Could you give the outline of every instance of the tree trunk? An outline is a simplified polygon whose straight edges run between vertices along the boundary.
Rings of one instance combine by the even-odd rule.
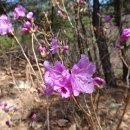
[[[115,16],[115,21],[120,33],[121,33],[122,28],[121,17],[122,8],[123,4],[123,0],[114,0],[114,4]],[[128,73],[128,69],[127,66],[123,63],[125,62],[122,62],[123,66],[123,80],[126,81],[127,73]],[[124,42],[124,50],[122,51],[122,55],[126,60],[125,56],[126,48],[125,50],[126,46]]]
[[[105,35],[104,35],[103,31],[100,31],[101,23],[100,24],[99,22],[99,16],[96,14],[99,12],[99,8],[100,4],[99,5],[99,0],[93,0],[93,19],[92,17],[93,21],[93,25],[95,28],[94,32],[95,34],[96,39],[99,51],[99,54],[102,65],[103,70],[106,82],[108,84],[111,86],[115,87],[116,86],[114,73],[113,71],[112,66],[110,62],[110,57],[107,44]],[[100,26],[99,28],[99,23],[100,25]]]

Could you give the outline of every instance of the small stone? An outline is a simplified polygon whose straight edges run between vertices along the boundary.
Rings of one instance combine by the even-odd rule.
[[[61,119],[57,121],[58,125],[61,127],[63,127],[67,125],[68,121],[69,120],[63,119]]]

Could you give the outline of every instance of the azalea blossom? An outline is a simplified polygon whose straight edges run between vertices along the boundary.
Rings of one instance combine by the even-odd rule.
[[[86,55],[81,55],[81,58],[78,63],[73,66],[71,70],[71,79],[70,77],[71,81],[72,89],[74,96],[78,96],[80,93],[80,92],[84,93],[89,94],[93,92],[95,87],[98,86],[105,86],[105,82],[102,78],[98,77],[93,77],[93,75],[96,71],[96,67],[95,63],[91,62]]]
[[[26,11],[24,7],[22,5],[18,5],[14,10],[13,15],[15,20],[19,18],[20,17],[24,17],[25,15],[25,11]]]
[[[103,79],[99,77],[94,77],[96,78],[93,78],[95,86],[103,86],[103,88],[106,84],[104,80],[105,79]]]
[[[68,7],[72,8],[74,6],[74,2],[72,1],[68,3]]]
[[[44,66],[46,70],[44,77],[47,88],[45,91],[46,94],[51,94],[52,92],[56,92],[60,94],[62,97],[63,98],[68,98],[72,96],[72,92],[74,96],[78,96],[81,92],[84,93],[89,94],[93,92],[95,87],[101,86],[105,86],[105,82],[102,78],[98,77],[93,77],[93,73],[94,74],[96,70],[96,66],[93,62],[89,61],[88,57],[85,55],[81,55],[81,58],[78,63],[73,66],[71,70],[71,73],[69,73],[68,69],[66,69],[64,65],[59,61],[56,62],[54,66],[51,66],[48,61],[46,61],[44,62]]]
[[[121,50],[121,46],[119,42],[118,44],[115,45],[115,49],[118,51],[119,50]]]
[[[110,22],[111,18],[111,16],[110,15],[106,15],[108,16],[104,16],[106,17],[104,18],[106,23],[109,22]]]
[[[40,45],[38,49],[40,52],[42,57],[45,57],[51,53],[45,49],[47,48],[41,46]]]
[[[7,15],[3,14],[1,15],[0,16],[0,35],[4,35],[8,33],[12,32],[12,24],[9,17]]]
[[[33,12],[29,12],[27,15],[27,17],[29,20],[33,20]]]
[[[43,11],[43,14],[47,17],[49,13],[48,11]]]
[[[125,28],[125,30],[124,28],[120,37],[120,41],[123,42],[127,40],[130,36],[130,28]]]
[[[124,43],[127,39],[128,41],[128,39],[130,36],[130,28],[127,28],[123,29],[123,30],[117,43],[116,43],[115,47],[117,50],[121,50],[123,45],[123,41]]]
[[[62,13],[61,9],[60,11],[59,9],[57,12],[58,15],[61,15]]]
[[[78,3],[81,4],[85,1],[83,0],[77,0]]]
[[[52,54],[58,53],[60,46],[58,44],[58,39],[56,37],[52,39],[51,44],[51,49],[50,49],[52,52]]]
[[[32,24],[28,21],[27,20],[24,24],[24,28],[23,26],[22,31],[22,32],[26,33],[24,32],[29,32],[31,30],[32,26]]]
[[[24,23],[24,27],[22,28],[22,32],[25,33],[30,32],[32,29],[32,31],[36,31],[38,28],[38,26],[35,26],[33,27],[31,22],[27,21]]]
[[[32,115],[32,119],[35,120],[37,119],[37,115],[35,113]]]
[[[70,46],[66,45],[64,46],[63,47],[63,52],[65,52],[70,48],[68,47]]]
[[[74,95],[75,96],[77,96],[81,93],[79,92],[88,93],[92,93],[94,91],[94,87],[95,85],[93,81],[93,78],[92,77],[96,70],[96,65],[94,63],[90,62],[87,56],[85,55],[81,55],[81,58],[78,63],[74,65],[71,71],[71,82]]]
[[[63,98],[69,98],[72,94],[72,88],[70,82],[70,74],[68,68],[67,70],[63,64],[62,65],[60,61],[56,61],[55,65],[53,66],[50,65],[48,61],[45,61],[44,64],[44,66],[46,70],[46,72],[44,76],[46,86],[48,87],[45,91],[46,94],[51,94],[53,91],[59,93],[62,97]]]

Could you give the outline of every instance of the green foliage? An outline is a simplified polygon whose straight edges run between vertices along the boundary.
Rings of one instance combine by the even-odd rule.
[[[0,39],[0,51],[6,50],[7,49],[13,46],[14,44],[15,46],[15,41],[10,38],[7,36],[1,36]]]

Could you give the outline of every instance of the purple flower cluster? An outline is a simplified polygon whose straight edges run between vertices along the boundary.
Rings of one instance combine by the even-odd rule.
[[[25,17],[26,16],[26,19],[28,20],[26,20],[22,29],[22,32],[26,33],[31,31],[34,32],[39,28],[33,24],[32,24],[34,19],[33,14],[33,12],[28,12],[27,15],[26,14],[26,10],[22,5],[18,5],[14,10],[13,15],[14,15],[14,19],[16,20],[20,18],[21,17]]]
[[[11,106],[5,102],[1,102],[3,103],[0,103],[0,109],[2,109],[6,114],[7,112],[10,116],[14,116],[13,115],[17,110],[18,109],[14,106]],[[11,120],[6,120],[5,123],[9,128],[11,125]]]
[[[0,35],[5,35],[11,32],[12,32],[13,28],[12,29],[12,24],[9,17],[7,15],[3,14],[1,15],[0,16]],[[32,27],[32,23],[30,21],[33,21],[33,13],[31,12],[29,12],[26,17],[28,20],[28,21],[26,21],[23,28],[22,27],[22,32],[29,32],[31,30],[36,31],[37,29],[37,27],[36,26]],[[19,19],[20,17],[24,17],[25,15],[26,10],[25,9],[23,6],[19,5],[14,9],[13,15],[15,20]]]
[[[120,37],[120,41],[123,42],[127,40],[130,36],[130,28],[125,28],[125,30],[124,28]]]
[[[51,49],[50,49],[52,52],[52,54],[57,53],[60,47],[58,44],[58,39],[56,37],[52,39],[51,44]]]
[[[81,4],[85,1],[83,0],[77,0],[78,3]]]
[[[50,52],[51,50],[52,54],[58,53],[59,51],[60,48],[63,52],[66,52],[69,48],[69,46],[68,45],[62,46],[61,47],[58,43],[58,41],[57,37],[54,37],[51,42],[51,47]]]
[[[28,12],[27,17],[31,22],[33,19],[33,12]]]
[[[9,113],[9,112],[13,113],[17,111],[17,108],[15,107],[9,107],[7,103],[6,102],[4,103],[0,103],[0,108],[1,108],[5,111],[3,112]]]
[[[26,21],[24,24],[23,29],[22,27],[22,32],[25,33],[32,31],[34,31],[35,32],[38,28],[38,26],[33,26],[31,22],[30,21]]]
[[[56,37],[54,37],[51,42],[50,47],[50,49],[48,50],[44,47],[43,47],[40,45],[38,49],[41,54],[41,55],[44,59],[47,55],[48,57],[50,53],[55,54],[61,52],[66,52],[69,48],[69,46],[68,45],[60,46],[58,43],[58,38]]]
[[[106,17],[104,18],[106,23],[110,22],[111,18],[111,16],[110,15],[106,15],[108,16],[104,16]]]
[[[26,10],[25,9],[22,5],[18,5],[14,10],[13,15],[15,20],[19,18],[20,17],[24,17],[25,15]]]
[[[47,11],[43,11],[43,13],[45,16],[46,18],[48,16],[49,12]]]
[[[37,115],[35,113],[32,115],[32,119],[35,120],[37,119]]]
[[[47,70],[44,76],[46,85],[48,86],[47,90],[45,90],[45,93],[48,94],[52,93],[54,91],[60,94],[62,94],[60,95],[64,98],[67,98],[71,96],[72,92],[72,88],[70,82],[70,77],[69,70],[66,69],[65,66],[58,61],[56,62],[54,66],[51,66],[48,61],[45,61],[44,64],[44,66],[46,69]]]
[[[123,30],[120,36],[120,41],[115,45],[116,49],[120,50],[122,45],[124,45],[122,43],[126,41],[126,39],[127,41],[130,36],[130,28],[126,28],[124,29]]]
[[[62,11],[60,10],[58,10],[57,13],[58,15],[62,15]]]
[[[94,87],[96,86],[105,85],[105,81],[102,79],[98,77],[93,78],[93,74],[95,73],[96,69],[96,67],[94,63],[89,61],[88,57],[85,55],[81,55],[81,58],[78,63],[73,66],[71,70],[71,74],[69,71],[60,61],[56,61],[55,65],[53,66],[50,65],[48,61],[46,61],[44,62],[44,66],[46,70],[44,77],[45,83],[47,87],[46,91],[45,89],[45,94],[51,94],[52,92],[56,92],[60,94],[62,97],[63,98],[68,98],[72,96],[72,93],[74,96],[78,96],[81,92],[84,93],[90,94],[91,93],[94,91]]]
[[[26,33],[24,32],[30,32],[28,31],[32,28],[32,24],[28,21],[27,20],[24,24],[24,28],[23,26],[22,31],[22,32]]]
[[[38,49],[40,52],[42,57],[44,58],[50,54],[50,52],[46,50],[46,48],[41,46],[41,44]]]
[[[13,14],[15,20],[19,19],[20,17],[24,17],[24,16],[28,17],[26,18],[31,21],[32,19],[33,21],[33,12],[28,12],[26,16],[26,12],[26,9],[21,5],[17,5],[19,6],[15,7]]]
[[[12,32],[12,25],[10,19],[7,15],[3,14],[1,15],[0,16],[0,35],[6,35],[8,33]]]

